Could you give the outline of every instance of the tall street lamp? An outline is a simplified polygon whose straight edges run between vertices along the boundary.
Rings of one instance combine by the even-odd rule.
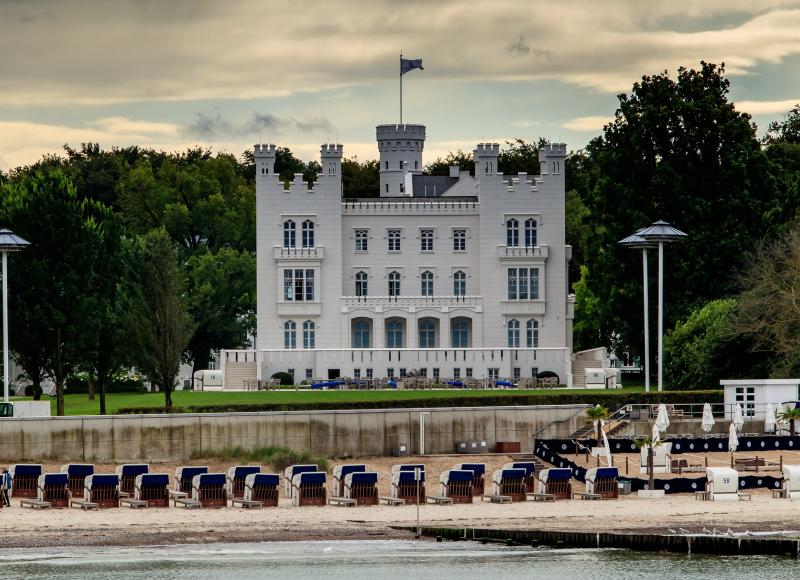
[[[622,246],[632,249],[641,249],[643,261],[643,293],[644,315],[644,359],[645,391],[650,392],[650,379],[649,318],[648,263],[648,249],[655,247],[655,244],[649,243],[639,235],[643,230],[641,229],[632,235],[618,242]]]
[[[675,228],[667,222],[660,220],[653,223],[651,226],[640,231],[638,235],[647,242],[658,244],[659,252],[659,269],[658,282],[659,286],[658,295],[658,392],[663,391],[663,284],[664,280],[663,265],[663,260],[664,244],[680,240],[687,237],[687,234]]]
[[[3,394],[6,404],[9,400],[9,349],[8,326],[8,286],[7,263],[7,256],[9,252],[19,251],[30,243],[14,234],[10,230],[4,229],[0,229],[0,252],[2,255],[2,299],[3,321],[3,383],[4,389]]]

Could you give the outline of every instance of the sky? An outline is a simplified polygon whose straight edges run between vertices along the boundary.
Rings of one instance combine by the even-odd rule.
[[[751,113],[761,131],[800,101],[800,0],[674,0],[666,1],[616,0],[432,0],[293,0],[0,0],[0,170],[7,170],[91,140],[104,147],[138,145],[173,151],[198,146],[239,154],[259,142],[275,142],[307,160],[318,158],[321,142],[343,142],[346,157],[376,158],[375,125],[399,122],[399,55],[423,59],[424,70],[404,75],[404,121],[427,125],[426,161],[456,150],[471,151],[478,141],[543,138],[580,149],[614,116],[618,96],[643,76],[698,65],[701,60],[725,63],[737,109]]]

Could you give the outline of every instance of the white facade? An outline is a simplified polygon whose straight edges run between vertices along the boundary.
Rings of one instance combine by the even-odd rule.
[[[448,178],[421,175],[425,127],[420,125],[383,125],[376,128],[380,154],[380,197],[353,200],[343,197],[341,172],[342,144],[326,144],[321,147],[322,172],[313,184],[304,183],[298,174],[287,190],[274,171],[276,145],[255,146],[257,211],[257,331],[255,356],[258,378],[266,378],[279,371],[293,372],[296,380],[367,376],[384,377],[423,369],[442,378],[529,377],[538,372],[555,371],[561,383],[571,384],[572,299],[567,292],[567,267],[571,248],[565,244],[565,144],[551,144],[540,150],[541,176],[498,174],[499,144],[478,144],[475,150],[476,177],[452,172]],[[222,355],[222,368],[234,361],[230,353]]]
[[[774,410],[780,409],[782,403],[794,402],[800,400],[800,379],[748,379],[746,380],[724,380],[720,381],[724,391],[725,416],[728,420],[732,419],[733,408],[738,402],[742,407],[744,416],[748,418],[764,420],[767,404],[772,404]]]

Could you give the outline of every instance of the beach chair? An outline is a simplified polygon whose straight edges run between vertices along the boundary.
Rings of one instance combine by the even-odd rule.
[[[223,508],[227,507],[227,477],[225,473],[203,473],[194,476],[192,480],[192,500],[199,503],[201,508]]]
[[[379,477],[378,473],[374,472],[357,471],[348,473],[344,478],[343,485],[343,492],[342,497],[356,501],[356,505],[377,505],[379,501],[378,490],[377,485]]]
[[[451,498],[454,503],[473,503],[473,492],[472,483],[474,476],[474,472],[467,470],[449,470],[440,474],[440,496]]]
[[[69,475],[69,483],[68,487],[72,498],[84,497],[84,484],[86,477],[94,474],[95,469],[93,464],[67,464],[61,466],[61,472]]]
[[[310,473],[319,472],[319,467],[315,464],[307,464],[305,465],[293,465],[286,468],[284,472],[285,491],[285,497],[290,498],[292,497],[292,483],[294,476],[300,473]]]
[[[669,473],[671,468],[671,453],[672,443],[668,442],[654,448],[653,467],[653,473]],[[640,454],[640,473],[647,473],[648,447],[642,447]]]
[[[118,492],[119,479],[116,474],[90,474],[84,478],[84,490],[82,495],[86,504],[94,504],[101,509],[119,507],[119,490]]]
[[[571,482],[572,474],[572,470],[568,468],[549,468],[541,471],[539,475],[539,495],[551,495],[559,499],[570,499],[572,492]]]
[[[235,466],[230,468],[227,473],[228,486],[228,490],[230,497],[236,499],[243,498],[244,494],[245,480],[248,475],[259,473],[261,472],[261,466]]]
[[[619,473],[617,467],[588,468],[586,475],[586,494],[596,494],[601,496],[605,499],[617,499],[619,495],[618,481]]]
[[[175,474],[175,483],[174,492],[177,492],[177,495],[184,494],[184,497],[191,495],[192,491],[192,483],[195,476],[208,473],[208,466],[183,466],[177,468]]]
[[[790,499],[800,499],[800,465],[788,465],[784,464],[782,468],[783,477],[782,486],[783,497]]]
[[[169,474],[161,474],[141,473],[134,478],[134,499],[142,502],[146,502],[147,507],[169,507]]]
[[[739,501],[739,476],[737,471],[729,467],[706,467],[706,474],[707,481],[706,486],[706,499],[713,501]]]
[[[251,502],[261,502],[262,506],[269,507],[278,507],[280,477],[278,474],[256,473],[252,473],[246,476],[243,494],[243,500]]]
[[[327,477],[325,472],[302,472],[294,475],[291,484],[291,493],[292,505],[297,506],[322,506],[326,504],[326,491],[325,486]]]
[[[120,481],[119,490],[121,495],[131,496],[134,494],[135,480],[138,475],[149,473],[149,464],[124,464],[116,467],[115,473],[118,475]]]
[[[392,478],[391,497],[405,500],[406,504],[412,503],[416,505],[418,496],[420,503],[425,503],[425,466],[421,464],[414,465],[396,465],[392,467]],[[420,469],[420,481],[416,482],[415,469]]]
[[[366,465],[360,464],[345,464],[334,467],[332,478],[331,493],[334,496],[344,497],[344,481],[346,476],[351,473],[362,472],[366,472]]]
[[[526,493],[532,493],[536,491],[536,480],[535,476],[536,462],[518,462],[513,462],[504,464],[503,469],[524,469],[526,473],[525,479]]]
[[[525,469],[519,468],[504,467],[504,468],[493,473],[492,486],[492,494],[496,496],[506,496],[511,497],[512,502],[517,502],[526,501],[526,495],[527,491],[526,482],[527,473]]]
[[[453,469],[458,470],[465,470],[472,471],[474,475],[472,484],[473,486],[473,496],[479,496],[483,494],[485,490],[485,477],[486,465],[482,463],[462,463],[454,466]]]
[[[51,508],[66,508],[69,504],[69,497],[68,486],[69,478],[66,473],[46,473],[39,476],[37,484],[37,501],[49,503]]]
[[[12,482],[11,497],[28,498],[37,498],[37,492],[38,480],[43,471],[42,464],[16,464],[9,467],[9,472],[12,478]]]

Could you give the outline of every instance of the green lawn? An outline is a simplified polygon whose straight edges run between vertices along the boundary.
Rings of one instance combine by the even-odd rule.
[[[358,402],[386,401],[435,398],[496,396],[500,394],[539,395],[567,392],[567,389],[535,390],[442,390],[425,391],[421,390],[373,391],[297,391],[288,390],[252,392],[204,392],[178,391],[173,393],[173,402],[176,407],[222,404],[272,403],[281,404],[328,402],[342,403],[342,408],[347,408],[347,403]],[[162,393],[149,393],[147,394],[111,394],[107,396],[107,410],[111,415],[119,408],[163,406],[164,398]],[[99,399],[89,400],[87,395],[65,395],[65,411],[67,415],[96,415],[99,411]],[[644,388],[637,386],[617,390],[612,392],[641,392]],[[572,390],[568,392],[593,393],[607,393],[608,391],[599,389],[580,391]],[[55,399],[51,399],[52,415],[56,414]]]

